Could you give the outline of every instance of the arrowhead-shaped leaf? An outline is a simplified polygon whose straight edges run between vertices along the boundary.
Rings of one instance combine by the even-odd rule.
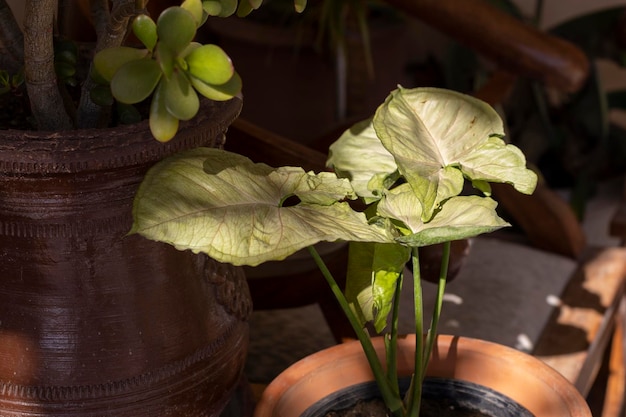
[[[326,164],[340,176],[350,179],[353,187],[358,195],[368,200],[380,198],[385,184],[384,180],[397,170],[397,166],[393,157],[382,144],[371,123],[371,119],[367,119],[354,125],[343,133],[338,140],[329,147],[329,157]]]
[[[201,148],[179,154],[156,165],[147,175],[136,196],[134,208],[134,225],[132,231],[152,239],[169,243],[180,249],[189,249],[195,252],[204,252],[216,260],[241,265],[256,265],[269,260],[281,260],[301,249],[320,241],[353,240],[383,242],[392,241],[385,230],[369,224],[363,214],[353,211],[346,202],[337,202],[351,195],[352,190],[348,182],[330,173],[312,174],[295,167],[272,168],[263,164],[255,164],[243,156],[216,149]],[[300,201],[297,205],[282,206],[283,200],[296,195]]]
[[[397,283],[406,263],[410,257],[410,248],[396,243],[387,243],[351,242],[349,250],[349,259],[345,293],[346,297],[363,326],[368,322],[373,322],[376,331],[380,333],[387,324],[387,318],[392,307]]]
[[[455,196],[444,202],[441,208],[429,222],[423,222],[418,198],[409,184],[404,184],[389,191],[378,205],[378,213],[382,216],[401,221],[409,230],[407,235],[397,239],[401,243],[414,247],[418,247],[467,238],[496,230],[510,225],[496,214],[497,202],[490,198],[478,196]]]
[[[499,115],[487,104],[477,99],[454,91],[432,88],[405,89],[400,87],[391,94],[375,114],[373,124],[377,134],[386,149],[394,156],[400,172],[413,187],[423,206],[423,219],[428,220],[443,201],[459,193],[463,185],[463,174],[471,179],[510,183],[523,192],[531,192],[536,182],[536,175],[525,167],[525,159],[518,149],[501,141],[495,141],[491,137],[503,135],[504,129]],[[457,175],[451,169],[461,170]],[[500,164],[504,164],[507,169],[501,169]]]

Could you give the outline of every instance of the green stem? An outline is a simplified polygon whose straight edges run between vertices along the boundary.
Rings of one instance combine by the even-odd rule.
[[[318,267],[327,281],[333,293],[345,315],[348,319],[360,342],[375,378],[384,401],[394,416],[401,417],[403,414],[403,404],[401,398],[395,396],[386,378],[386,374],[374,348],[369,335],[365,332],[356,316],[350,307],[341,289],[322,259],[314,247],[310,246],[308,249]]]
[[[427,337],[427,349],[424,356],[423,368],[426,369],[429,360],[432,353],[433,347],[436,340],[438,324],[440,318],[447,279],[450,254],[451,242],[450,241],[443,243],[443,249],[437,293],[430,326]]]
[[[408,417],[418,417],[421,405],[422,385],[424,371],[422,366],[423,362],[424,345],[423,332],[423,297],[422,293],[419,254],[418,248],[412,248],[412,258],[414,282],[414,302],[415,324],[415,346],[414,371],[413,378],[408,396],[407,405]]]
[[[396,284],[394,295],[394,301],[390,326],[390,334],[385,336],[385,349],[387,357],[387,378],[397,396],[400,397],[400,393],[397,369],[397,344],[398,334],[399,318],[400,296],[403,284],[403,274],[400,274]]]

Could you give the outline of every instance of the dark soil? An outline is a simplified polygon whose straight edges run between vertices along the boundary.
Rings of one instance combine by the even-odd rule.
[[[488,414],[475,410],[458,408],[458,407],[444,400],[440,401],[431,401],[423,403],[421,408],[420,417],[496,417],[492,414]],[[349,408],[337,411],[328,412],[324,417],[392,417],[381,399],[368,400],[360,401],[353,406]]]
[[[464,381],[442,378],[426,378],[423,388],[421,406],[420,417],[533,417],[533,414],[516,402],[492,389]],[[362,383],[347,388],[327,397],[308,409],[303,415],[307,417],[392,417],[381,398],[376,394],[377,389],[374,383]],[[402,393],[408,388],[409,379],[404,378],[399,381]]]

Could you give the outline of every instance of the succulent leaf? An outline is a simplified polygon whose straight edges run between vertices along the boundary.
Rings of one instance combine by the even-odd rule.
[[[222,13],[223,9],[221,2],[216,0],[210,0],[208,1],[202,1],[203,9],[209,16],[218,16]]]
[[[149,126],[152,134],[159,142],[166,142],[172,139],[177,133],[179,124],[179,120],[169,113],[166,107],[162,82],[157,87],[151,103],[149,121]]]
[[[197,114],[200,105],[198,96],[188,79],[183,73],[176,71],[170,79],[164,78],[162,82],[163,86],[163,91],[166,108],[171,115],[181,120],[188,120],[192,118]]]
[[[294,5],[296,12],[300,13],[304,11],[305,9],[307,4],[307,0],[294,0]]]
[[[132,26],[133,32],[135,35],[144,45],[149,51],[153,51],[155,46],[157,42],[157,32],[156,23],[148,16],[143,14],[137,16],[134,20]]]
[[[242,82],[239,74],[235,73],[228,82],[220,85],[213,85],[207,84],[200,80],[192,76],[190,78],[191,83],[198,93],[209,99],[217,101],[223,101],[230,100],[241,92]]]
[[[198,27],[202,21],[204,12],[202,2],[201,0],[185,0],[181,5],[181,7],[191,13],[194,18],[196,22],[196,27]]]
[[[149,58],[142,59],[128,62],[117,71],[111,82],[111,90],[114,97],[122,103],[131,104],[137,103],[147,98],[154,90],[162,76],[162,73],[156,61]]]
[[[148,50],[122,46],[120,47],[108,48],[101,51],[96,54],[93,62],[98,74],[108,82],[111,82],[116,72],[124,65],[131,61],[139,60],[146,57],[149,52]]]
[[[228,55],[217,45],[204,45],[193,50],[185,59],[188,65],[188,70],[190,74],[208,84],[217,85],[223,84],[229,81],[232,77],[234,73],[234,68]]]
[[[157,21],[157,30],[159,41],[163,43],[172,51],[175,57],[194,39],[196,32],[196,21],[193,15],[188,11],[180,7],[169,7],[161,13]]]

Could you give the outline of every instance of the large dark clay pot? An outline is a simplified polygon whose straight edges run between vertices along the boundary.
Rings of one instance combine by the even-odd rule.
[[[180,150],[200,146],[220,146],[225,131],[241,109],[240,99],[222,103],[207,103],[196,120],[182,125],[178,136],[170,143],[160,144],[151,137],[146,123],[122,128],[51,133],[0,131],[0,416],[111,416],[122,417],[161,416],[194,417],[219,415],[240,378],[247,350],[248,316],[252,307],[242,270],[127,233],[132,225],[132,199],[144,174],[157,161]]]

